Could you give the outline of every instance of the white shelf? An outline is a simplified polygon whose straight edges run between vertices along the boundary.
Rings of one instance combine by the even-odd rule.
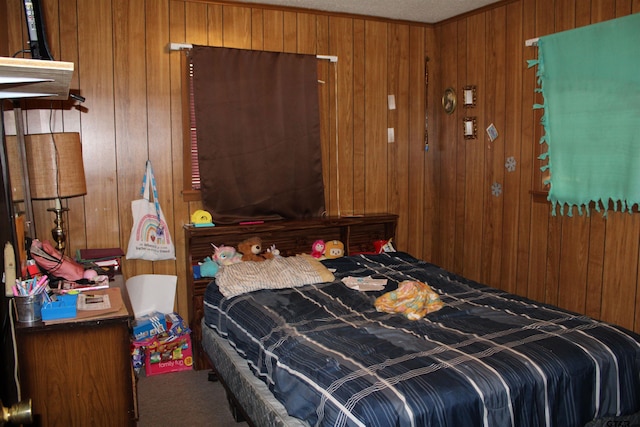
[[[70,83],[73,75],[74,66],[72,62],[41,60],[18,58],[0,57],[0,99],[33,98],[38,98],[56,100],[68,100]]]

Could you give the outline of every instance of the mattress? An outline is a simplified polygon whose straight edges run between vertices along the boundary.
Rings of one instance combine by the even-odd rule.
[[[494,289],[456,275],[404,253],[398,252],[378,255],[361,255],[323,261],[334,273],[336,281],[285,289],[257,291],[226,299],[221,295],[214,280],[206,289],[204,306],[204,326],[227,340],[257,378],[262,381],[290,415],[311,425],[424,426],[476,425],[481,426],[583,426],[591,420],[629,415],[640,411],[640,336],[619,327]],[[400,314],[377,312],[374,306],[375,298],[394,289],[404,279],[425,282],[440,295],[445,307],[418,320],[409,320]],[[387,287],[382,291],[366,292],[349,289],[340,280],[349,276],[387,279]]]

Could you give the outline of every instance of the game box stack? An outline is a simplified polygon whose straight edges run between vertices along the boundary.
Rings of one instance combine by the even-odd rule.
[[[133,336],[140,337],[135,339],[132,345],[132,363],[137,372],[144,366],[145,375],[149,376],[193,369],[193,358],[190,331],[185,325],[183,320],[176,312],[163,315],[159,313],[153,313],[135,320]],[[162,321],[158,320],[163,316]]]

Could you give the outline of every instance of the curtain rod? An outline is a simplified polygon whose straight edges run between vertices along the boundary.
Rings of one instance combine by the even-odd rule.
[[[529,47],[533,46],[537,46],[539,38],[536,37],[536,38],[529,39],[525,41],[525,46]]]
[[[169,43],[168,47],[170,51],[188,50],[192,48],[193,46],[192,44],[184,43]],[[337,56],[325,55],[316,55],[316,58],[319,59],[329,60],[331,62],[338,62],[338,58]]]

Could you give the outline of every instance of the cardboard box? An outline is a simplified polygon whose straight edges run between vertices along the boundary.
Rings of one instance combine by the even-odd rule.
[[[175,336],[164,333],[157,336],[145,349],[145,371],[147,376],[193,369],[193,356],[190,335],[187,333]]]
[[[135,319],[133,323],[133,334],[135,340],[143,340],[166,331],[167,327],[165,316],[164,314],[158,312],[154,312],[147,315]]]

